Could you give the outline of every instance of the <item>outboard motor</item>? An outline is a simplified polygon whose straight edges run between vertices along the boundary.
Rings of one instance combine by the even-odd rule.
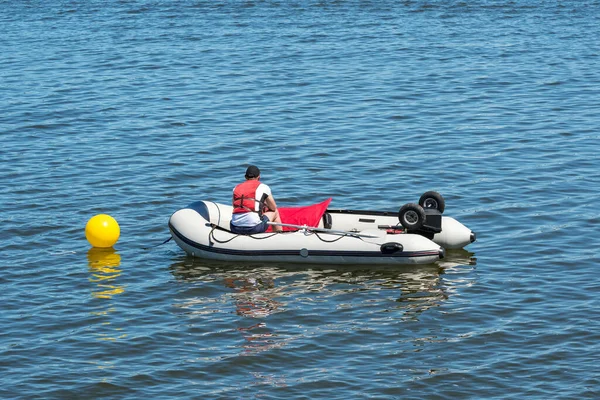
[[[429,238],[432,238],[434,234],[442,231],[442,213],[436,209],[430,208],[425,208],[425,219],[423,224],[421,228],[417,232],[415,232],[427,237],[432,236]]]

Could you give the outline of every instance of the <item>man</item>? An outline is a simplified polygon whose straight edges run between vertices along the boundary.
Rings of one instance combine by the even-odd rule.
[[[270,189],[266,184],[260,182],[260,171],[258,167],[251,165],[246,170],[245,177],[246,181],[236,186],[233,191],[233,213],[230,228],[233,233],[242,234],[252,234],[265,232],[268,228],[268,221],[281,223],[281,221],[278,210]],[[276,225],[272,227],[276,231],[281,231],[282,227]]]

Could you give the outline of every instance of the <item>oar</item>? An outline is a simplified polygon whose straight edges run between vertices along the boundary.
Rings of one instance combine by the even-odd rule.
[[[309,231],[326,233],[338,235],[343,235],[360,237],[365,238],[381,238],[383,235],[377,235],[377,232],[371,231],[371,233],[364,233],[348,231],[336,230],[324,228],[312,227],[305,225],[299,225],[280,223],[271,222],[267,222],[268,225],[293,228],[301,230],[305,230]]]

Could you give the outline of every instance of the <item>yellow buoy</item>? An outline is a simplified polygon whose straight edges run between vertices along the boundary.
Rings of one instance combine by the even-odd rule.
[[[120,229],[116,220],[108,214],[98,214],[93,217],[87,222],[85,230],[86,237],[88,241],[93,247],[104,248],[112,247],[118,240],[120,235]]]

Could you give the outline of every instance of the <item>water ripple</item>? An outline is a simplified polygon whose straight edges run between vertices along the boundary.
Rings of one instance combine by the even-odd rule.
[[[594,201],[599,181],[597,98],[598,84],[598,1],[552,3],[479,1],[325,2],[320,1],[202,2],[186,0],[173,5],[146,0],[135,2],[3,3],[0,15],[1,145],[1,230],[5,324],[0,339],[0,358],[6,369],[2,398],[71,398],[85,393],[122,398],[156,397],[373,398],[506,398],[598,397],[598,319],[596,270],[600,243],[595,232],[600,216]],[[168,237],[166,223],[171,212],[198,199],[229,202],[232,189],[249,163],[259,164],[280,205],[301,205],[333,197],[332,207],[395,210],[431,189],[443,193],[450,214],[477,232],[478,240],[465,251],[451,252],[441,262],[421,268],[380,268],[209,263],[188,258],[172,243],[144,251]],[[118,219],[122,236],[114,251],[90,251],[83,231],[89,217],[106,212]]]

